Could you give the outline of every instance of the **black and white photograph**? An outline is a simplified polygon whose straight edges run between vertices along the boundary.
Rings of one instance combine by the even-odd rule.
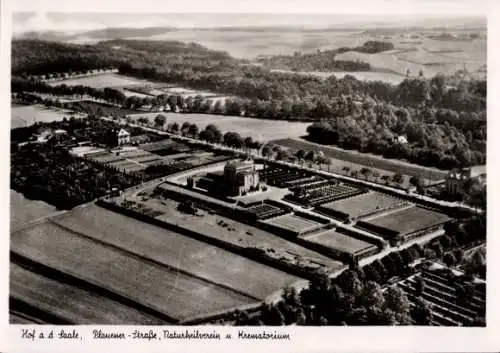
[[[145,6],[140,13],[83,4],[11,12],[10,63],[10,152],[10,200],[8,316],[10,325],[115,325],[187,327],[262,327],[321,326],[384,326],[487,327],[487,217],[487,75],[488,9],[486,1],[416,0],[411,1],[357,0],[344,13],[340,2],[324,11],[320,6],[305,13],[286,13],[286,5],[244,13],[173,12],[175,8]],[[94,334],[108,339],[114,334],[111,326]],[[370,14],[363,10],[364,3],[379,10]]]

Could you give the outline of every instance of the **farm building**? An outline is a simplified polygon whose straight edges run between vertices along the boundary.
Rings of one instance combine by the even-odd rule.
[[[446,188],[448,192],[453,195],[461,193],[464,189],[467,183],[469,183],[472,181],[477,181],[483,184],[486,182],[486,165],[481,165],[468,168],[463,168],[459,170],[452,170],[448,175],[446,179]]]
[[[118,141],[118,145],[121,145],[130,143],[130,134],[127,130],[123,129],[120,129],[117,134]]]

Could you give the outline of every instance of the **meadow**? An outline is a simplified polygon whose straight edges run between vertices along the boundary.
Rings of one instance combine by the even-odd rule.
[[[58,108],[49,108],[42,105],[35,105],[23,106],[11,107],[11,129],[22,127],[29,126],[37,122],[43,122],[62,121],[65,117],[69,119],[72,115],[78,116],[82,116],[72,111]]]
[[[283,139],[291,137],[299,137],[306,134],[306,130],[310,123],[280,121],[274,120],[249,118],[234,116],[229,116],[209,114],[194,114],[166,113],[167,119],[166,124],[177,123],[181,126],[185,122],[193,123],[197,125],[201,132],[208,124],[215,124],[222,132],[226,132],[230,131],[237,132],[243,137],[251,136],[255,140],[265,142],[276,139]],[[129,116],[135,119],[142,117],[147,117],[151,122],[159,113],[137,113]]]

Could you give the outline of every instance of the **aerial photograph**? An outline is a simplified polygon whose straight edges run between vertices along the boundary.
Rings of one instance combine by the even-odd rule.
[[[486,326],[486,172],[487,16],[386,17],[326,14],[109,13],[36,11],[12,13],[11,66],[9,323],[13,324],[68,325],[381,326]]]

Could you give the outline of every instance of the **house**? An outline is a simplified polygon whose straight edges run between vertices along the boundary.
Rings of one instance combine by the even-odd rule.
[[[118,144],[118,145],[122,145],[130,143],[130,133],[124,129],[120,129],[117,134]]]
[[[463,192],[466,185],[471,182],[478,182],[484,185],[486,182],[486,167],[487,166],[483,165],[466,168],[457,169],[451,170],[446,179],[446,188],[448,193],[452,195],[459,194]]]

